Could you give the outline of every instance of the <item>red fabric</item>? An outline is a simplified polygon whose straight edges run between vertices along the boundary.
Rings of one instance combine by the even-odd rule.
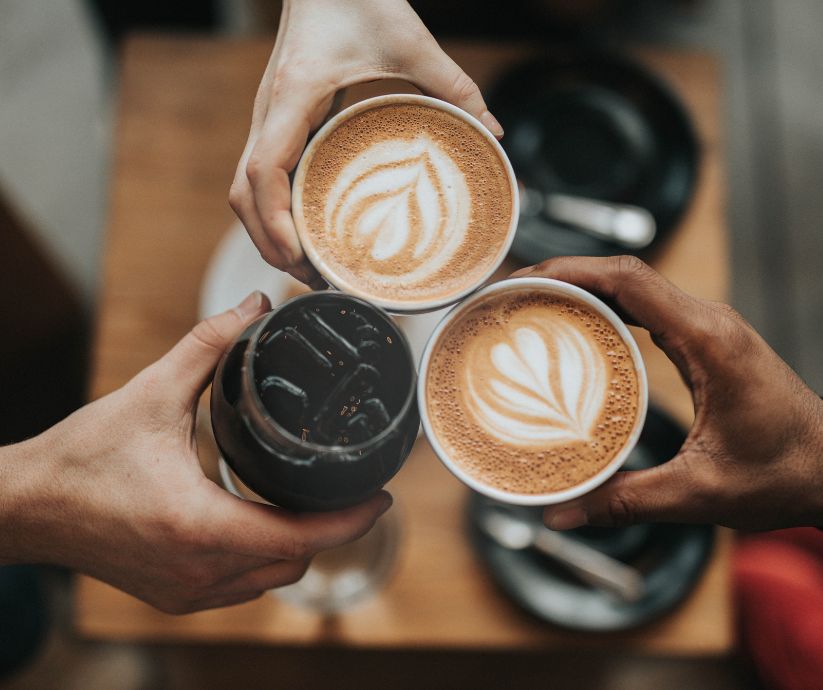
[[[798,528],[742,538],[738,544],[734,559],[734,575],[741,638],[767,687],[779,690],[821,690],[823,686],[823,532],[812,528]]]

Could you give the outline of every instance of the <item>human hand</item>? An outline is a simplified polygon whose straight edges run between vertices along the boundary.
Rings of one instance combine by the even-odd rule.
[[[397,77],[413,84],[424,93],[451,102],[478,118],[495,136],[501,137],[504,132],[487,108],[478,87],[440,47],[405,0],[284,0],[276,43],[255,99],[250,133],[229,193],[229,201],[266,262],[317,288],[324,284],[307,260],[300,245],[291,214],[290,172],[296,167],[310,132],[318,127],[330,111],[336,94],[352,84]]]
[[[546,277],[573,283],[603,298],[617,309],[629,323],[643,327],[676,366],[692,394],[696,419],[677,457],[658,467],[635,472],[619,472],[602,486],[581,498],[545,509],[544,522],[553,529],[570,529],[584,525],[619,526],[640,522],[716,523],[742,529],[771,529],[799,525],[823,525],[823,403],[740,315],[728,305],[688,296],[641,261],[629,256],[606,258],[562,257],[517,272],[515,276]]]
[[[47,432],[24,443],[0,448],[0,562],[54,563],[75,569],[107,582],[169,613],[181,613],[234,604],[258,597],[266,590],[295,582],[303,575],[313,553],[351,541],[367,532],[392,501],[384,491],[356,507],[333,513],[298,514],[237,498],[207,479],[200,468],[194,436],[195,411],[201,394],[208,384],[219,358],[245,326],[271,307],[261,293],[253,293],[238,307],[200,323],[167,354],[133,378],[124,387],[82,408]]]

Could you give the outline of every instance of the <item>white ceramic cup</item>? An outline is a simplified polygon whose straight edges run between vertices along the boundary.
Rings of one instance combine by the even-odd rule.
[[[363,100],[343,110],[325,124],[315,135],[306,147],[296,169],[292,184],[292,212],[299,240],[308,259],[318,272],[332,287],[367,300],[393,313],[419,313],[437,310],[455,303],[485,284],[506,257],[513,241],[519,217],[519,194],[516,178],[509,159],[497,140],[476,118],[459,108],[442,100],[420,95],[406,94],[392,94]],[[414,302],[386,299],[358,287],[355,281],[347,280],[337,274],[314,245],[306,227],[303,209],[303,185],[315,151],[335,129],[355,115],[371,109],[390,104],[413,104],[429,106],[449,113],[473,127],[487,140],[501,160],[509,181],[511,198],[511,214],[506,238],[488,269],[471,284],[440,299],[419,300]]]
[[[423,354],[419,369],[418,386],[418,403],[423,429],[437,456],[450,472],[472,489],[495,500],[514,505],[549,505],[565,502],[579,497],[595,489],[611,477],[625,462],[637,443],[644,424],[648,403],[648,385],[645,367],[637,344],[627,327],[605,303],[587,291],[568,283],[546,278],[527,278],[505,279],[482,289],[455,307],[443,318],[430,337]],[[440,443],[432,427],[428,412],[427,395],[428,368],[432,354],[441,336],[455,320],[479,303],[492,296],[508,290],[531,292],[542,292],[579,301],[590,307],[612,325],[628,348],[634,364],[638,383],[638,401],[637,414],[633,428],[622,448],[603,469],[588,479],[572,487],[555,492],[539,494],[520,494],[506,491],[479,481],[451,459]]]

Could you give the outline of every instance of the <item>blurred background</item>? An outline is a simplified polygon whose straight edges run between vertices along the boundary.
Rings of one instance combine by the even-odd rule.
[[[227,36],[274,35],[280,8],[275,0],[141,0],[0,0],[0,329],[0,444],[23,439],[54,423],[84,401],[90,331],[97,300],[109,191],[113,128],[118,89],[118,62],[124,41],[135,32],[193,33]],[[823,338],[823,299],[818,266],[823,256],[823,143],[819,114],[823,108],[823,47],[818,34],[823,22],[823,3],[813,0],[508,0],[504,3],[451,0],[421,0],[412,4],[437,38],[531,39],[598,44],[634,44],[703,50],[719,57],[723,74],[723,100],[733,303],[813,388],[823,392],[823,370],[818,356]],[[198,650],[176,662],[165,649],[77,641],[67,627],[69,600],[63,576],[51,572],[46,594],[52,624],[33,661],[0,684],[7,688],[186,687],[186,665],[199,663]],[[689,687],[700,681],[707,688],[744,688],[755,682],[745,661],[727,658],[706,661],[629,659],[611,659],[612,679],[575,687],[630,688]],[[310,663],[306,651],[226,650],[224,662],[280,667],[284,680],[272,687],[300,687],[300,667]],[[354,673],[365,666],[390,676],[379,656],[370,652],[354,659],[329,651],[324,661]],[[545,660],[523,656],[514,675],[526,688],[551,678]],[[565,655],[556,672],[587,679],[588,658]],[[422,663],[412,652],[403,661],[410,669]],[[15,637],[0,619],[0,640]],[[477,659],[456,657],[454,664],[477,664]]]

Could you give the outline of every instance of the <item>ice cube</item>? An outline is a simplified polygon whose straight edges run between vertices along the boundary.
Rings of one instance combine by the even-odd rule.
[[[261,380],[258,385],[261,398],[266,409],[281,424],[293,433],[301,426],[309,405],[309,397],[306,391],[285,378],[274,375],[270,375]]]
[[[346,427],[348,435],[353,443],[365,441],[377,435],[389,425],[391,420],[389,414],[381,400],[377,398],[370,398],[361,403],[356,414],[349,419]]]
[[[346,374],[315,410],[312,421],[312,427],[315,431],[317,437],[323,443],[334,443],[346,426],[348,419],[345,411],[350,409],[351,398],[358,400],[371,393],[380,378],[380,374],[373,366],[361,363]]]
[[[366,413],[358,413],[349,419],[346,425],[346,431],[351,443],[360,443],[367,440],[375,435]]]
[[[359,361],[360,359],[357,349],[344,337],[336,331],[319,316],[315,312],[303,309],[300,313],[301,318],[304,322],[307,328],[313,333],[317,335],[324,345],[324,349],[330,348],[338,354],[344,354],[355,361]]]
[[[270,340],[275,341],[283,339],[292,344],[304,355],[308,358],[309,362],[324,369],[328,370],[333,368],[333,363],[327,356],[295,328],[291,326],[287,326],[273,334]]]
[[[391,417],[383,402],[378,398],[369,398],[362,403],[361,410],[368,415],[373,428],[379,431],[387,427],[390,423]]]

